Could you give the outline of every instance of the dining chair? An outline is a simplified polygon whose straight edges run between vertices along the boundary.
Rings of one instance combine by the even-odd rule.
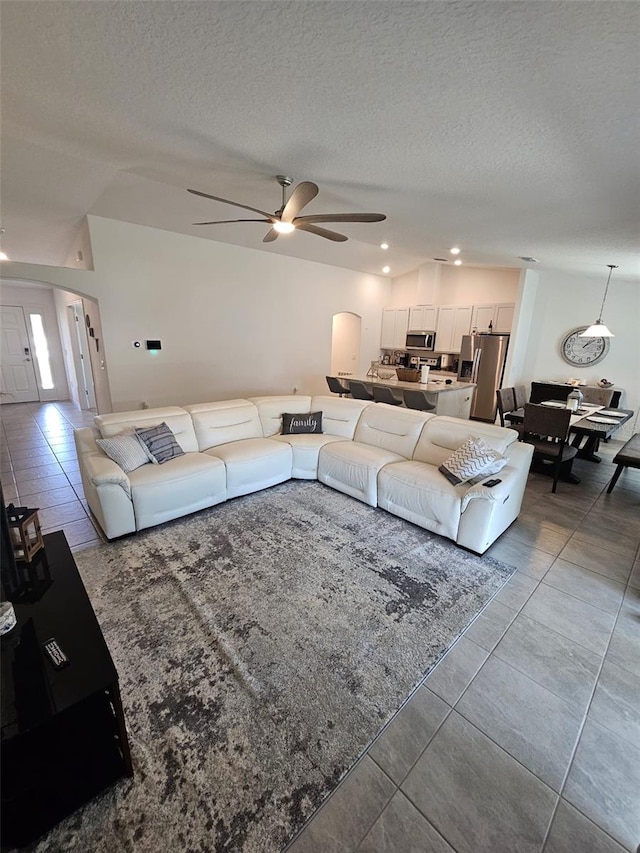
[[[431,403],[427,398],[425,392],[421,390],[403,389],[403,397],[406,408],[423,411],[430,411],[436,408],[435,404]]]
[[[387,387],[374,385],[373,388],[373,400],[377,403],[386,403],[390,405],[397,406],[402,405],[403,401],[394,396],[390,388]]]
[[[534,446],[534,460],[550,461],[554,463],[554,476],[552,493],[556,492],[557,484],[562,467],[565,466],[566,474],[570,473],[573,460],[578,452],[577,448],[567,444],[571,413],[569,409],[552,408],[536,404],[526,403],[524,407],[523,436],[523,441]]]
[[[496,392],[497,398],[497,406],[500,419],[500,424],[503,428],[505,425],[505,415],[515,410],[517,407],[515,403],[515,395],[513,387],[498,388]]]
[[[349,388],[344,385],[338,378],[331,376],[326,376],[326,380],[330,391],[337,394],[341,397],[347,396],[350,393]]]
[[[353,380],[349,380],[350,391],[353,398],[362,400],[373,401],[373,395],[368,390],[364,383]]]
[[[513,388],[515,399],[515,408],[518,409],[523,408],[528,401],[527,396],[526,386],[522,385],[518,385]]]
[[[614,393],[613,389],[609,389],[596,387],[588,387],[582,386],[581,390],[583,394],[583,402],[607,407],[610,406]]]

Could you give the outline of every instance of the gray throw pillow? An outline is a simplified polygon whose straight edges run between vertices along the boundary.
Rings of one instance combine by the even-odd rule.
[[[282,435],[315,433],[322,434],[322,411],[317,412],[301,414],[283,413],[282,418],[283,424],[282,431]]]
[[[132,430],[130,433],[117,435],[104,439],[96,439],[97,444],[126,474],[150,462],[151,458],[148,454],[145,447],[139,440]]]
[[[160,425],[145,429],[136,428],[135,433],[147,449],[156,463],[161,464],[179,456],[184,455],[184,452],[177,442],[169,426],[163,421]]]

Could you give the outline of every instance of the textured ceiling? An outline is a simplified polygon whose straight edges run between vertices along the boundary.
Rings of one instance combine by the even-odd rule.
[[[464,263],[520,267],[519,255],[538,257],[540,267],[570,270],[606,279],[606,263],[619,263],[621,278],[639,277],[640,135],[637,122],[640,80],[640,5],[626,2],[390,2],[312,1],[202,2],[39,2],[2,0],[2,225],[6,230],[4,248],[13,260],[62,265],[72,247],[82,217],[88,213],[376,273],[388,262],[395,276],[461,245]],[[244,211],[187,194],[187,186],[272,211],[280,205],[279,172],[318,183],[321,192],[304,213],[370,211],[386,213],[386,223],[340,226],[350,241],[339,245],[300,231],[265,247],[263,224],[193,227],[190,222],[241,217]],[[384,254],[377,245],[385,239],[392,247]]]

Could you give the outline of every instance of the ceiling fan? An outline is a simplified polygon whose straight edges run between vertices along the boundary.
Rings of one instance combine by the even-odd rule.
[[[291,178],[279,174],[276,178],[282,189],[282,206],[272,214],[253,207],[192,189],[187,189],[190,193],[249,210],[262,215],[264,219],[240,219],[193,223],[193,225],[211,225],[235,222],[265,222],[272,225],[262,242],[272,242],[281,234],[290,233],[296,229],[306,231],[336,242],[344,242],[349,239],[343,234],[321,227],[316,223],[339,222],[378,222],[386,219],[385,214],[371,213],[318,214],[302,216],[298,215],[302,208],[315,198],[319,190],[315,183],[307,181],[299,183],[286,200],[286,190],[293,182]]]

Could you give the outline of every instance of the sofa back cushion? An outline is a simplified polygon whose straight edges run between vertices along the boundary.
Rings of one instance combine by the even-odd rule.
[[[203,451],[216,446],[243,439],[263,437],[262,426],[257,407],[247,399],[235,399],[226,401],[188,405],[185,408],[192,418],[199,449]]]
[[[353,439],[357,423],[364,409],[373,405],[369,402],[350,398],[341,398],[333,396],[314,396],[311,402],[310,411],[322,411],[323,427],[323,433],[342,437],[349,440]]]
[[[413,456],[414,460],[439,466],[471,436],[480,436],[486,444],[503,455],[507,455],[507,450],[512,443],[518,440],[518,435],[516,431],[498,426],[477,421],[472,421],[444,416],[433,416],[426,425],[417,443]]]
[[[415,410],[400,409],[391,405],[377,403],[368,405],[363,411],[357,425],[353,440],[390,451],[411,459],[419,437],[427,421],[435,416]]]
[[[103,438],[109,438],[130,429],[140,428],[145,429],[157,426],[163,422],[167,424],[173,433],[177,442],[184,452],[195,452],[199,449],[193,423],[190,415],[184,408],[176,407],[165,407],[161,408],[107,414],[98,416],[93,420]]]
[[[248,398],[258,410],[264,437],[269,437],[282,433],[282,413],[305,414],[311,412],[311,397],[302,395],[284,395],[282,396],[269,396]]]

